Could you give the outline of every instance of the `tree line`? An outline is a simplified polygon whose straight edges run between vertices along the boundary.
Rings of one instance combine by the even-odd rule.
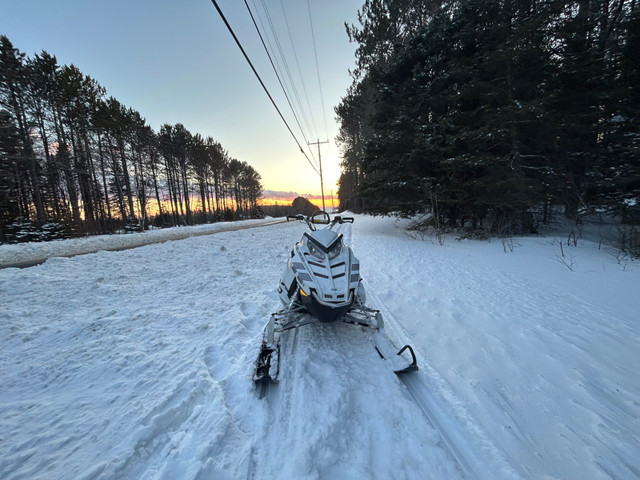
[[[477,229],[511,233],[534,232],[538,226],[549,222],[552,212],[560,211],[577,223],[586,212],[605,212],[627,223],[640,225],[640,2],[636,0],[502,0],[367,0],[358,13],[359,25],[346,25],[350,40],[358,45],[352,85],[335,110],[341,127],[337,138],[342,154],[339,196],[341,208],[374,213],[399,213],[432,212],[431,223],[438,228]]]
[[[152,224],[159,226],[177,226],[257,215],[262,186],[260,174],[247,163],[230,157],[229,153],[214,139],[189,132],[182,124],[162,125],[159,132],[154,132],[137,110],[126,107],[107,93],[100,84],[73,65],[59,65],[56,58],[45,51],[30,58],[13,46],[7,36],[0,36],[0,242],[38,239],[46,236],[111,233],[125,229],[143,229]]]

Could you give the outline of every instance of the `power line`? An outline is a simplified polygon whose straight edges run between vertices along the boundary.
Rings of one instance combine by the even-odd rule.
[[[281,78],[277,68],[266,44],[263,36],[257,24],[254,16],[246,0],[244,0],[245,5],[260,39],[269,60],[287,101],[295,120],[306,143],[308,143],[305,133],[301,125],[295,110],[292,104],[286,89]],[[312,151],[310,151],[312,158],[317,162],[317,161],[313,155]]]
[[[319,66],[318,61],[316,44],[311,11],[310,4],[309,0],[307,0],[308,11],[314,50],[314,54],[315,58],[316,68],[321,101],[321,106],[323,114],[323,118],[325,130],[325,135],[327,136],[327,131],[326,117],[324,103],[322,87],[320,77]]]
[[[269,9],[265,0],[261,0],[264,12],[267,20],[283,66],[296,102],[309,134],[313,133],[311,128],[310,128],[307,116],[301,102],[296,85],[293,79],[285,53],[279,38],[278,33],[271,16]],[[311,156],[315,158],[312,150],[309,150]],[[304,132],[302,133],[305,138],[305,141],[308,141]]]
[[[278,36],[277,31],[274,24],[270,13],[265,0],[261,0],[263,7],[264,12],[268,22],[283,65],[290,84],[295,98],[299,107],[301,107],[301,103],[300,100],[295,83],[293,80],[286,57]],[[308,128],[308,122],[306,122],[307,126]]]
[[[232,28],[215,0],[211,0],[218,13],[240,49],[242,53],[270,100],[286,127],[298,146],[300,150],[316,173],[320,174],[302,148],[300,144],[280,110],[274,100],[252,63]]]
[[[310,105],[309,98],[306,88],[305,82],[302,74],[298,58],[292,36],[291,31],[285,9],[282,0],[280,0],[280,3],[291,46],[294,56],[298,73],[304,94],[307,106],[311,117],[311,121],[313,125],[317,137],[318,131],[313,114],[313,110]]]

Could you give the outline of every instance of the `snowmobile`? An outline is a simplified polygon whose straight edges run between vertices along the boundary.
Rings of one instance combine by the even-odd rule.
[[[280,369],[280,337],[283,332],[316,322],[343,322],[375,330],[374,345],[380,357],[391,361],[393,369],[398,375],[418,369],[415,354],[411,346],[406,345],[396,353],[396,349],[385,334],[382,316],[379,311],[365,306],[366,295],[360,274],[360,263],[349,246],[344,244],[343,235],[333,230],[338,224],[353,223],[354,217],[335,216],[332,221],[327,211],[317,211],[310,217],[302,215],[287,216],[287,221],[296,220],[307,223],[310,231],[303,234],[302,238],[292,249],[277,290],[284,308],[272,314],[265,328],[253,378],[256,383],[262,386],[261,397],[270,382],[277,382]],[[409,360],[402,354],[411,356]]]

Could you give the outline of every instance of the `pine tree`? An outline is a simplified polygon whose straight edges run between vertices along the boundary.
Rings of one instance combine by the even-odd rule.
[[[18,200],[18,194],[20,182],[17,175],[20,170],[19,164],[23,161],[23,155],[18,130],[11,116],[7,110],[0,109],[0,242],[5,243],[7,239],[4,231],[3,226],[8,224],[21,215],[21,209]]]

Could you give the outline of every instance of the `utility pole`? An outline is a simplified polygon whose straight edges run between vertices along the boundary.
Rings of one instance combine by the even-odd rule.
[[[317,145],[318,147],[319,166],[320,170],[321,189],[323,210],[326,211],[325,206],[325,202],[323,184],[323,178],[322,167],[320,149],[320,144],[329,143],[327,139],[327,141],[320,142],[318,138],[317,142],[309,142],[308,145]]]

